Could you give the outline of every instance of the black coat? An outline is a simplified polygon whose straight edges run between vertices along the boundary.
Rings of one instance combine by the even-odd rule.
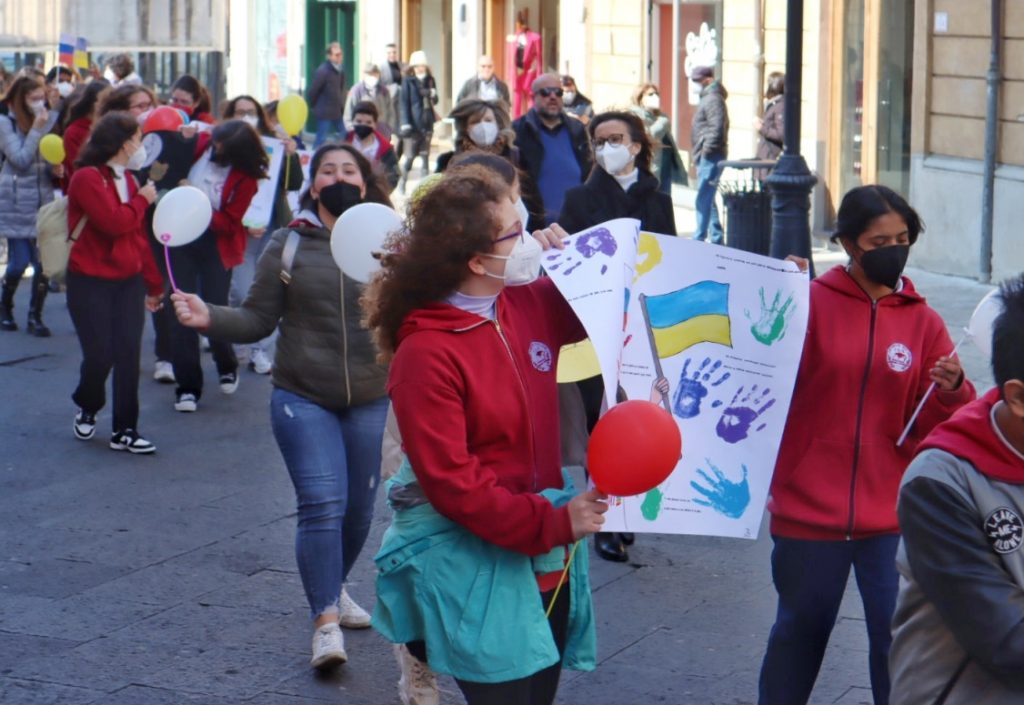
[[[544,150],[540,134],[542,127],[535,109],[531,110],[513,122],[513,128],[516,134],[516,145],[520,153],[520,166],[527,174],[532,184],[538,184],[540,171],[544,161]],[[568,117],[563,117],[563,129],[568,129],[575,156],[583,179],[589,175],[593,167],[593,157],[586,129],[579,121]],[[531,216],[531,228],[535,228],[544,222],[544,207],[538,192],[536,205],[527,203]]]
[[[325,61],[315,72],[311,86],[307,94],[307,100],[315,118],[325,120],[338,120],[342,118],[346,95],[344,71],[337,71],[329,61]]]
[[[414,75],[406,75],[403,79],[399,102],[399,122],[402,127],[408,125],[415,131],[423,133],[432,133],[435,120],[434,106],[438,101],[435,81],[432,75],[428,73],[422,81]]]
[[[660,192],[658,179],[649,173],[640,171],[638,181],[624,192],[617,180],[600,167],[594,169],[584,185],[569,190],[566,195],[563,209],[557,222],[570,234],[579,232],[605,221],[626,217],[640,219],[641,230],[661,234],[676,235],[673,204],[670,196]]]

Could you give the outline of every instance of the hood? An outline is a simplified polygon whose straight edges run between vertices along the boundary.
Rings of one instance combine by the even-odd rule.
[[[870,301],[867,294],[847,271],[845,265],[837,265],[812,281],[816,284],[824,286],[836,292],[861,301]],[[901,276],[902,286],[901,290],[878,300],[878,305],[885,306],[925,303],[925,298],[916,292],[914,285],[908,277]]]
[[[950,419],[936,427],[926,438],[918,448],[918,452],[928,449],[940,449],[972,464],[977,471],[995,480],[1017,484],[1024,484],[1024,460],[1014,452],[995,430],[992,412],[1001,397],[998,388],[994,388],[982,397],[962,407]]]
[[[293,219],[287,226],[289,229],[298,232],[302,235],[329,239],[331,234],[321,221],[316,213],[307,209],[303,209],[296,213]]]
[[[427,331],[463,332],[478,327],[489,320],[446,303],[432,303],[417,309],[409,313],[400,327],[397,335],[398,345],[405,339],[416,332]],[[499,294],[498,305],[500,309],[502,298]]]
[[[705,87],[701,91],[700,96],[703,97],[711,93],[720,93],[723,99],[728,98],[728,92],[718,79],[715,81]]]

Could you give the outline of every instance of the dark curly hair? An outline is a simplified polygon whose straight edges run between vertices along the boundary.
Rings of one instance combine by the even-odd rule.
[[[1011,380],[1024,381],[1024,274],[1001,283],[999,297],[1003,306],[1003,311],[996,319],[993,325],[992,354],[992,369],[995,381],[1002,395],[1004,385]]]
[[[397,336],[400,326],[412,311],[443,299],[452,293],[469,274],[467,264],[474,255],[491,251],[494,239],[501,227],[492,208],[509,197],[509,186],[500,175],[482,165],[465,165],[449,173],[408,208],[405,231],[391,236],[385,247],[387,253],[382,258],[382,269],[366,288],[361,303],[365,314],[364,325],[371,330],[378,349],[378,359],[383,365],[390,361],[398,344]]]
[[[258,179],[268,178],[269,158],[259,135],[253,127],[241,120],[228,120],[214,127],[211,133],[211,141],[216,150],[216,163],[230,166]]]
[[[604,123],[612,121],[620,121],[626,124],[631,141],[640,145],[641,148],[635,159],[635,164],[641,172],[650,173],[653,157],[653,145],[641,118],[634,113],[623,111],[609,111],[596,115],[587,126],[587,128],[592,144],[597,127]]]

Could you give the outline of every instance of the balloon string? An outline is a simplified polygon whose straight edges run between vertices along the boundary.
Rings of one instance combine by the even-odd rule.
[[[898,447],[902,446],[927,401],[930,397],[936,387],[936,382],[933,381],[928,388],[911,417],[895,445]],[[966,332],[956,344],[949,357],[955,357],[959,349],[969,336],[969,332]]]
[[[165,243],[164,248],[164,255],[167,273],[173,291],[177,291],[178,288],[174,278],[169,253],[169,248]]]
[[[549,604],[546,611],[545,618],[549,619],[561,589],[565,583],[567,576],[577,549],[582,541],[582,540],[575,542],[571,551],[568,559],[560,577],[560,579]]]

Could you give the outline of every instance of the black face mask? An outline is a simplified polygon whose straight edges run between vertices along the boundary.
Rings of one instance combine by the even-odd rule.
[[[353,129],[356,135],[361,139],[365,139],[371,135],[374,131],[372,126],[363,124],[354,125]]]
[[[873,282],[894,289],[898,284],[909,255],[910,245],[892,245],[884,247],[863,251],[859,263],[866,276]]]
[[[320,190],[318,201],[330,213],[335,217],[339,217],[349,208],[362,202],[362,198],[359,187],[353,185],[346,182],[336,182]]]

